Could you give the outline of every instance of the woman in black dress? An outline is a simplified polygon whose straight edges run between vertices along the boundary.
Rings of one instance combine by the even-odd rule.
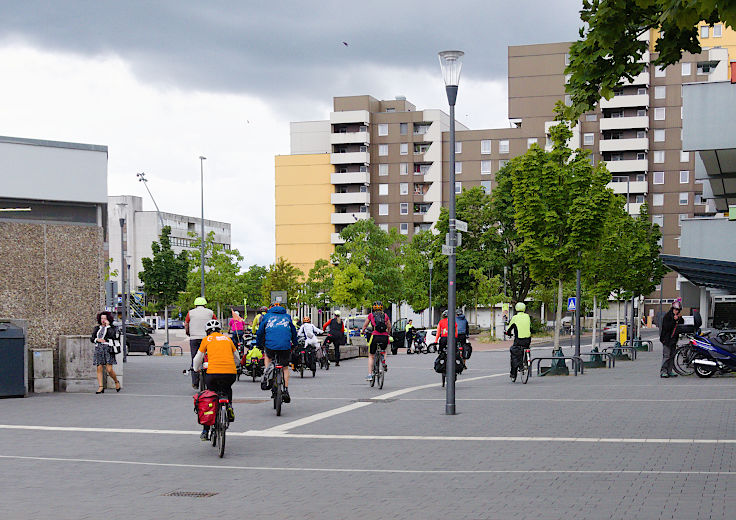
[[[104,393],[103,382],[103,365],[110,377],[114,380],[116,392],[120,392],[121,386],[113,369],[112,365],[116,364],[113,343],[116,336],[116,329],[112,324],[112,314],[106,310],[97,314],[97,320],[98,324],[91,335],[90,341],[95,344],[94,359],[94,364],[97,368],[97,375],[98,387],[96,394]]]

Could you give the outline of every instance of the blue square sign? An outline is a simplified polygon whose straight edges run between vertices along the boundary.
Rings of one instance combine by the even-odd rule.
[[[576,309],[576,297],[570,297],[569,296],[567,305],[568,311],[575,311]]]

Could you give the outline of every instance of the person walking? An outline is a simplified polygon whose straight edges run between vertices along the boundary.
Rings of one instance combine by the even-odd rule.
[[[121,385],[113,368],[112,365],[116,364],[116,360],[114,350],[114,344],[117,334],[117,330],[112,324],[112,314],[108,311],[104,311],[97,314],[97,325],[91,334],[90,341],[95,344],[93,362],[97,369],[97,374],[98,388],[96,394],[104,393],[103,380],[103,366],[106,370],[108,375],[114,380],[116,392],[121,391]]]
[[[660,378],[677,377],[677,375],[674,371],[674,358],[676,351],[679,334],[678,325],[684,324],[684,320],[681,315],[682,307],[680,301],[674,301],[671,308],[663,317],[660,330],[660,340],[663,346],[663,359],[660,371]]]
[[[405,327],[405,336],[406,348],[407,354],[412,354],[412,346],[415,338],[416,330],[411,319],[409,319]]]
[[[206,337],[206,324],[211,320],[217,320],[213,311],[205,307],[208,303],[204,297],[197,297],[194,301],[195,308],[190,310],[187,314],[185,320],[185,333],[189,338],[191,358],[194,359],[199,349],[202,339]],[[193,370],[191,371],[192,381],[192,388],[199,389],[199,373]],[[194,365],[189,365],[192,370]]]

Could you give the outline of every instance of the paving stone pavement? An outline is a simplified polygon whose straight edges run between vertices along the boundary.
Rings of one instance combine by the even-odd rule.
[[[370,388],[362,379],[368,368],[366,359],[351,360],[303,379],[292,376],[290,391],[293,401],[279,418],[257,383],[244,380],[233,385],[237,419],[229,431],[225,459],[219,459],[212,447],[199,441],[185,358],[130,355],[123,392],[101,394],[47,394],[0,401],[0,484],[4,491],[3,518],[127,518],[146,519],[225,516],[318,519],[387,518],[428,519],[734,519],[732,494],[736,491],[736,377],[718,377],[706,380],[693,378],[659,379],[660,347],[632,362],[618,362],[615,369],[592,369],[577,377],[532,377],[527,385],[509,382],[507,352],[476,352],[457,384],[457,416],[446,416],[440,377],[431,370],[434,355],[390,356],[385,389]],[[207,498],[164,496],[177,490],[217,493]],[[337,410],[353,404],[350,410],[320,418],[314,415]]]

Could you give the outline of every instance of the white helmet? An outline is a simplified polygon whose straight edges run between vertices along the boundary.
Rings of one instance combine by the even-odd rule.
[[[211,319],[213,320],[208,321],[205,326],[205,331],[208,335],[209,334],[213,331],[219,332],[221,329],[221,325],[219,321],[215,319]]]
[[[334,315],[339,317],[341,316],[341,312],[339,310],[335,310],[337,311],[334,311]]]

